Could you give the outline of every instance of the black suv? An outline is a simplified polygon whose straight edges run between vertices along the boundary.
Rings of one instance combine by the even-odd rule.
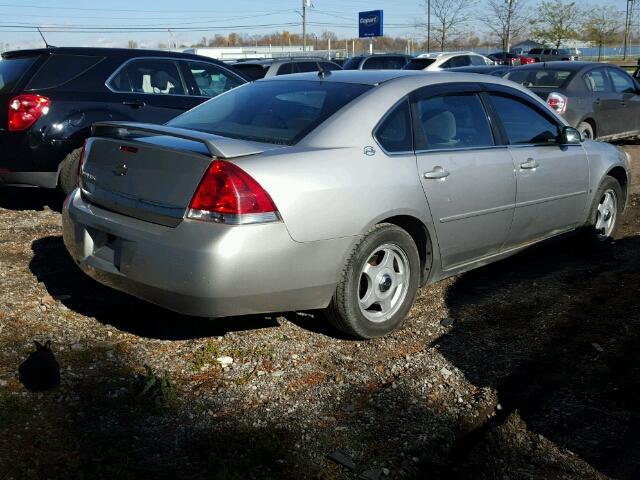
[[[221,62],[208,58],[189,54],[129,49],[77,48],[50,48],[3,53],[0,63],[0,106],[0,147],[0,184],[23,184],[51,188],[60,187],[66,194],[75,187],[77,167],[83,142],[90,134],[90,127],[95,121],[116,120],[157,123],[164,123],[187,110],[223,92],[247,82],[244,76]]]

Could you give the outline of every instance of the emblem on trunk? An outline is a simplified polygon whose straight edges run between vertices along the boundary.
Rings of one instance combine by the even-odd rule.
[[[126,164],[122,163],[113,169],[112,171],[115,176],[124,176],[128,173],[128,168]]]

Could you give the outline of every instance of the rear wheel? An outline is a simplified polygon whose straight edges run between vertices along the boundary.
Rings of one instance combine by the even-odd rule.
[[[348,334],[362,338],[370,338],[382,336],[400,327],[413,304],[418,289],[420,276],[420,261],[416,245],[411,236],[404,230],[393,224],[380,224],[373,228],[356,247],[346,265],[331,302],[326,311],[328,319],[338,328]]]
[[[614,177],[606,176],[603,181],[597,192],[592,205],[587,225],[587,230],[586,234],[593,245],[597,246],[609,243],[613,240],[617,231],[624,201],[622,189],[618,181]]]
[[[81,156],[82,148],[74,150],[65,157],[61,164],[59,178],[59,187],[66,196],[77,186],[77,177],[80,158]]]
[[[583,139],[594,139],[594,135],[593,128],[588,122],[581,122],[578,127],[579,132],[580,132]]]

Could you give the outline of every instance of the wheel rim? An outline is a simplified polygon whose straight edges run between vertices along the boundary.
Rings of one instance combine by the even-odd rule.
[[[409,287],[410,273],[409,261],[405,252],[395,244],[384,244],[376,249],[365,262],[359,277],[358,302],[362,314],[369,320],[376,323],[383,322],[395,314],[403,304]]]
[[[615,191],[610,189],[605,191],[600,200],[597,209],[595,228],[599,238],[604,239],[611,237],[614,229],[617,217],[617,199]]]

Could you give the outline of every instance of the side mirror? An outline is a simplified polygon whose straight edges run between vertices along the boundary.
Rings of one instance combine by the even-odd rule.
[[[576,129],[572,127],[567,126],[563,126],[561,130],[560,137],[560,141],[561,145],[580,144],[583,140],[580,132]]]

